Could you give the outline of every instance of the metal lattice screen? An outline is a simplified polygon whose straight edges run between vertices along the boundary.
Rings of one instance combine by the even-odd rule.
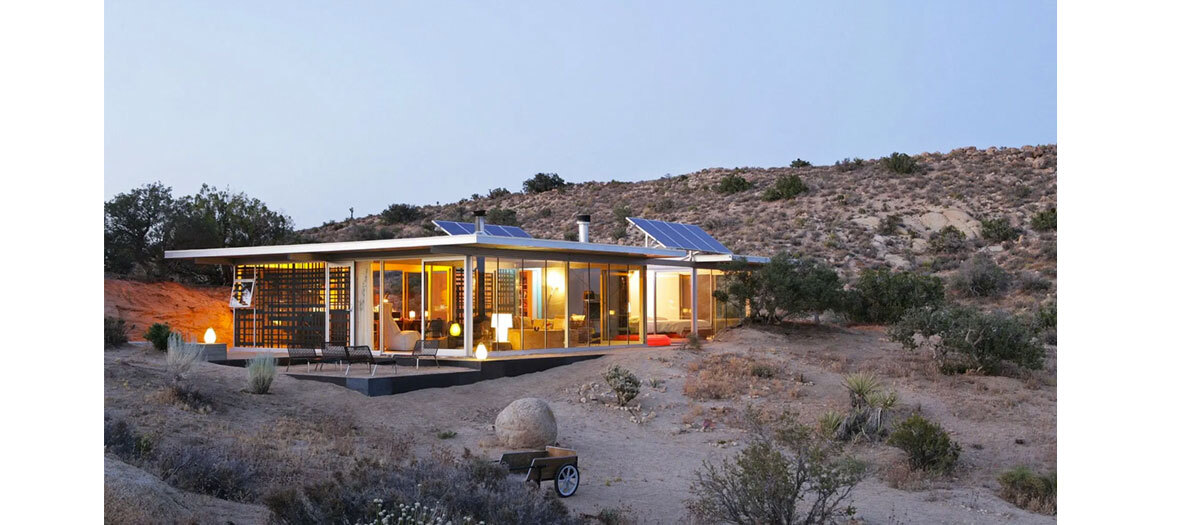
[[[286,264],[240,265],[236,267],[236,278],[255,279],[253,303],[250,308],[234,309],[235,327],[234,346],[251,347],[284,348],[291,346],[321,347],[325,338],[324,294],[325,290],[325,265],[321,263],[290,263]],[[348,300],[347,269],[345,273],[344,299]],[[345,315],[345,340],[347,337],[347,315]]]

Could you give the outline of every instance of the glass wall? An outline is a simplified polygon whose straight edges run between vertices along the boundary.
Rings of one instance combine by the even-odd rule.
[[[384,351],[410,351],[416,341],[420,338],[422,305],[421,300],[421,261],[375,261],[370,264],[373,294],[372,303],[374,324],[372,349]]]
[[[462,328],[463,324],[463,260],[457,261],[433,262],[426,263],[426,295],[425,300],[426,310],[423,319],[426,340],[437,340],[441,349],[463,348]]]

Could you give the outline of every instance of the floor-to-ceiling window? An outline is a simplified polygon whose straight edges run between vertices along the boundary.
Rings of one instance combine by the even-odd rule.
[[[448,349],[463,348],[463,261],[428,262],[425,266],[426,270],[425,301],[427,311],[424,317],[426,340],[439,340],[439,348]]]
[[[567,264],[565,261],[555,261],[551,260],[546,262],[544,277],[544,323],[546,348],[562,348],[566,346],[566,300],[568,288],[566,268]]]

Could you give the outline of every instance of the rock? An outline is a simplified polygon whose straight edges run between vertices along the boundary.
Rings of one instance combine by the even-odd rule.
[[[1046,156],[1042,156],[1034,159],[1031,166],[1035,169],[1043,169],[1049,167],[1050,163],[1050,159]]]
[[[557,427],[556,420],[548,404],[543,400],[535,398],[523,398],[512,402],[498,414],[494,426],[495,433],[502,445],[512,448],[538,448],[554,444],[557,438]]]
[[[905,270],[910,269],[911,265],[907,259],[897,254],[888,254],[883,257],[885,262],[895,269]]]
[[[981,223],[962,210],[951,208],[935,208],[919,217],[918,222],[923,228],[932,232],[937,232],[946,226],[954,226],[965,234],[969,238],[976,238],[980,236],[982,230]]]

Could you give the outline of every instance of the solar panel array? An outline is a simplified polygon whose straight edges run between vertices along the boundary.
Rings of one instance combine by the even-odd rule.
[[[646,219],[631,217],[626,219],[666,248],[673,248],[703,252],[723,254],[731,254],[731,251],[699,227],[695,225]]]
[[[475,233],[475,227],[474,223],[451,221],[434,220],[433,223],[449,235],[458,235],[471,234]],[[508,237],[531,238],[533,237],[521,228],[516,226],[504,226],[498,225],[484,224],[484,232],[489,235]]]

